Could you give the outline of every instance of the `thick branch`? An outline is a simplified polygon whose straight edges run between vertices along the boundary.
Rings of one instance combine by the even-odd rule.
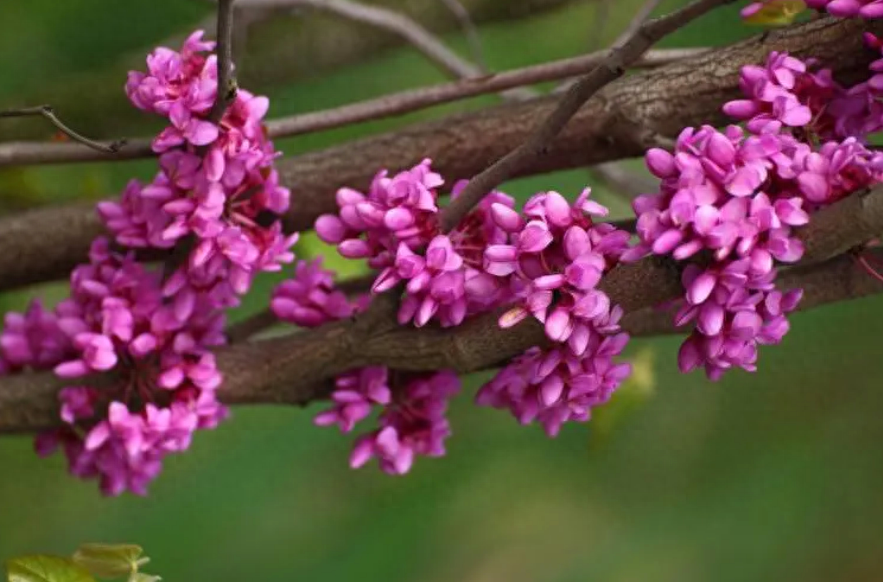
[[[543,327],[532,318],[506,331],[498,328],[496,312],[477,317],[454,329],[418,328],[397,325],[393,316],[395,301],[390,293],[379,297],[366,315],[285,337],[228,347],[218,351],[218,362],[226,379],[219,392],[220,399],[231,404],[258,403],[280,403],[301,404],[327,395],[330,378],[347,370],[366,365],[384,365],[403,370],[435,370],[449,368],[464,373],[493,367],[535,345],[545,345]],[[0,433],[32,430],[57,423],[56,392],[65,383],[50,374],[25,374],[0,379]],[[619,266],[606,276],[601,287],[630,314],[682,295],[679,266],[668,260],[652,257],[634,264]],[[866,241],[865,232],[883,233],[883,212],[867,211],[877,222],[867,221],[866,232],[851,227],[867,217],[856,214],[883,203],[883,188],[864,196],[865,205],[856,205],[848,199],[818,213],[817,219],[798,234],[813,252],[809,259],[827,258],[838,249],[852,248]],[[878,292],[883,285],[853,265],[857,275],[836,259],[817,267],[791,269],[782,276],[783,285],[805,287],[807,294],[804,307]],[[630,315],[627,329],[637,334],[652,333]],[[833,217],[837,217],[837,238],[828,231],[835,226]]]
[[[676,136],[684,126],[721,122],[720,104],[738,95],[739,68],[745,63],[762,63],[770,50],[788,51],[802,58],[814,56],[834,69],[838,77],[851,82],[867,74],[867,66],[875,55],[863,46],[861,34],[864,30],[883,35],[883,20],[870,21],[823,19],[789,27],[731,46],[629,77],[611,84],[584,105],[542,155],[517,171],[517,177],[642,155],[646,145],[635,139],[635,126],[662,136]],[[542,98],[525,103],[504,105],[429,123],[420,123],[403,129],[280,161],[282,180],[294,192],[292,209],[285,219],[288,230],[308,230],[318,215],[337,210],[333,195],[341,185],[364,189],[379,168],[403,169],[418,163],[425,157],[432,157],[434,168],[452,181],[474,175],[524,141],[538,120],[548,115],[555,105],[555,98]],[[64,276],[85,257],[91,240],[102,231],[87,205],[49,207],[0,219],[0,243],[7,252],[0,255],[0,288],[9,288]]]

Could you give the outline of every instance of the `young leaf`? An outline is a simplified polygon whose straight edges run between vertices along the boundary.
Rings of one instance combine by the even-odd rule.
[[[131,544],[114,544],[90,543],[81,545],[72,557],[73,561],[86,569],[94,575],[103,578],[117,578],[137,572],[138,568],[150,560],[146,557],[141,557],[144,551],[140,546]]]
[[[69,559],[57,556],[43,555],[31,555],[10,559],[6,564],[8,582],[96,582],[89,572]]]
[[[767,2],[753,13],[744,19],[745,23],[773,26],[784,26],[793,22],[797,15],[806,9],[806,4],[801,0],[772,0]]]

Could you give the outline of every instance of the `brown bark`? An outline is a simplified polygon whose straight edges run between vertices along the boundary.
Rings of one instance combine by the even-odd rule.
[[[546,345],[543,327],[532,318],[504,331],[497,324],[499,313],[490,313],[471,319],[463,325],[451,329],[402,327],[395,322],[396,298],[390,293],[378,297],[366,314],[303,333],[251,343],[236,344],[217,351],[218,362],[225,379],[218,396],[228,404],[273,403],[302,404],[327,395],[332,377],[347,370],[368,365],[385,365],[395,369],[415,371],[453,369],[461,374],[494,367],[535,345]],[[651,257],[637,263],[618,266],[605,277],[601,287],[629,314],[625,329],[639,335],[667,333],[670,328],[665,317],[646,310],[681,295],[680,267],[667,259]],[[867,233],[883,232],[883,212],[866,210],[883,205],[883,188],[842,201],[817,213],[819,227],[812,223],[798,234],[812,252],[807,261],[825,260],[840,249],[851,248],[867,240]],[[56,392],[67,383],[49,373],[27,374],[0,378],[0,432],[18,432],[41,428],[58,422]],[[799,286],[807,290],[804,308],[883,291],[883,284],[852,264],[848,256],[790,270],[782,276],[783,288]],[[865,230],[852,227],[864,219]],[[108,375],[101,375],[96,381],[109,382]],[[864,204],[854,204],[854,198],[865,198]]]
[[[840,20],[826,18],[795,25],[690,59],[627,77],[611,84],[584,105],[539,159],[518,170],[518,175],[529,175],[637,156],[647,147],[641,137],[655,134],[673,137],[685,126],[725,121],[719,111],[722,103],[738,94],[738,69],[746,63],[762,63],[770,50],[787,51],[803,57],[814,56],[833,68],[840,79],[851,82],[861,77],[874,54],[863,46],[861,32],[867,30],[883,35],[883,21]],[[450,182],[472,176],[522,142],[537,123],[555,107],[555,96],[520,104],[507,104],[406,128],[281,161],[279,165],[284,183],[292,189],[294,203],[284,222],[289,230],[308,230],[318,215],[335,210],[334,193],[340,186],[365,187],[378,168],[402,169],[431,156],[435,166]],[[7,252],[0,256],[0,290],[66,276],[67,272],[85,257],[90,242],[102,229],[85,204],[41,209],[0,219],[0,244]]]

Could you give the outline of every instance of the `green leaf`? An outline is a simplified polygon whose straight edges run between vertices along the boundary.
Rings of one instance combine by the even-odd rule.
[[[135,572],[129,577],[128,582],[157,582],[161,580],[161,577],[144,573],[139,572]]]
[[[8,582],[96,582],[89,572],[69,559],[56,556],[44,555],[31,555],[10,559],[6,564]]]
[[[86,569],[94,575],[103,578],[116,578],[126,576],[136,572],[140,566],[148,562],[150,558],[142,557],[143,550],[140,546],[131,544],[115,544],[89,543],[81,545],[73,555],[73,561]]]

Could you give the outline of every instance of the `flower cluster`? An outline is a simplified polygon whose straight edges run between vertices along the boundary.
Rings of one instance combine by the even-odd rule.
[[[287,210],[290,192],[279,185],[273,165],[276,154],[262,124],[269,101],[239,90],[230,106],[214,118],[212,112],[217,94],[217,59],[208,53],[213,47],[198,30],[186,40],[180,52],[160,47],[147,57],[148,72],[131,72],[125,89],[135,107],[169,118],[170,124],[153,142],[161,170],[150,184],[130,182],[118,201],[99,203],[98,212],[117,244],[124,248],[176,249],[161,271],[151,271],[135,259],[133,251],[117,251],[103,236],[93,242],[88,263],[73,270],[69,297],[49,312],[35,302],[24,315],[8,314],[0,342],[0,371],[6,373],[29,369],[51,369],[70,384],[59,393],[62,427],[39,435],[37,450],[45,455],[62,446],[74,476],[98,478],[103,493],[116,495],[127,489],[143,495],[149,482],[160,472],[164,455],[188,449],[194,430],[215,427],[228,413],[214,395],[222,380],[210,348],[224,343],[224,309],[237,304],[258,272],[276,270],[294,258],[289,249],[297,237],[283,235],[278,221],[266,228],[266,218]]]
[[[534,347],[519,356],[479,390],[475,401],[480,405],[507,409],[524,425],[536,420],[541,423],[549,436],[556,436],[565,421],[588,422],[592,409],[607,402],[615,390],[632,373],[629,363],[614,363],[613,358],[621,354],[629,338],[624,332],[608,336],[593,334],[585,356],[579,357],[566,348],[554,348],[544,351]]]
[[[337,425],[345,434],[352,431],[357,423],[367,418],[375,407],[384,408],[378,419],[380,428],[357,439],[350,462],[353,468],[361,467],[373,457],[378,457],[382,470],[391,474],[403,474],[409,471],[416,455],[437,456],[444,454],[443,442],[451,433],[449,423],[445,416],[447,400],[459,390],[459,381],[454,373],[446,372],[404,376],[381,366],[371,366],[350,371],[337,377],[331,395],[332,407],[316,415],[314,421],[317,426]],[[371,297],[363,296],[351,301],[345,294],[334,287],[333,272],[321,269],[319,260],[312,263],[299,261],[292,278],[283,282],[275,290],[271,308],[280,319],[305,327],[314,327],[361,312],[368,306]]]
[[[213,427],[226,416],[226,409],[216,401],[215,391],[222,381],[209,347],[223,343],[223,314],[199,303],[184,320],[177,317],[175,304],[163,303],[159,277],[136,262],[132,253],[123,255],[110,251],[107,240],[99,238],[92,244],[89,263],[76,267],[71,278],[71,296],[58,304],[53,312],[46,312],[35,302],[24,317],[10,315],[1,340],[4,361],[17,367],[40,369],[53,368],[56,375],[72,383],[60,392],[62,427],[42,434],[37,441],[38,451],[46,455],[62,444],[67,455],[72,473],[83,478],[98,477],[104,493],[115,495],[127,489],[144,494],[148,483],[159,473],[164,455],[187,449],[195,429]],[[93,375],[108,372],[102,380]]]
[[[873,102],[857,95],[867,92],[867,84],[848,90],[835,85],[828,70],[811,71],[812,65],[785,54],[771,53],[765,67],[747,66],[742,69],[741,86],[746,98],[724,104],[725,113],[745,121],[748,133],[733,125],[720,132],[711,126],[685,129],[678,138],[674,154],[656,148],[648,151],[645,159],[651,172],[661,179],[659,192],[634,200],[639,244],[625,255],[633,260],[651,252],[682,260],[710,250],[710,261],[684,270],[685,299],[674,320],[679,325],[695,322],[695,328],[680,350],[679,365],[684,372],[703,365],[710,378],[718,379],[727,368],[756,369],[757,345],[778,343],[789,328],[785,315],[798,305],[800,291],[783,293],[775,289],[776,263],[795,263],[803,254],[803,246],[793,229],[808,223],[812,212],[883,179],[883,156],[864,145],[865,131],[879,127],[880,119]]]
[[[508,409],[522,424],[538,419],[550,436],[556,435],[564,421],[588,421],[592,407],[605,402],[631,370],[629,364],[615,364],[613,358],[620,355],[629,337],[619,329],[622,308],[612,304],[609,297],[597,287],[604,273],[617,264],[628,248],[629,234],[609,224],[593,222],[592,216],[605,216],[608,210],[589,198],[590,190],[586,189],[572,204],[557,192],[539,193],[524,204],[523,216],[507,207],[495,203],[490,210],[495,222],[510,236],[505,244],[489,245],[485,251],[485,268],[489,273],[506,281],[513,293],[515,303],[501,316],[500,325],[509,328],[530,315],[544,324],[547,337],[562,346],[543,351],[535,348],[516,359],[480,390],[477,399],[479,404]]]
[[[99,212],[118,243],[135,248],[192,247],[182,265],[177,265],[166,281],[164,295],[186,307],[198,297],[220,308],[237,305],[237,296],[247,292],[255,275],[262,271],[277,271],[294,258],[289,250],[298,235],[285,236],[277,220],[269,227],[263,226],[264,218],[288,210],[290,192],[280,185],[273,162],[277,155],[261,123],[268,109],[268,100],[241,89],[217,121],[210,116],[217,92],[217,57],[204,54],[214,43],[201,41],[202,31],[197,31],[186,40],[180,53],[159,47],[147,59],[148,73],[131,72],[125,90],[135,107],[169,118],[170,124],[153,142],[153,150],[159,154],[160,171],[151,184],[129,183],[120,201],[99,204]]]
[[[270,305],[272,312],[281,320],[303,327],[315,327],[328,322],[347,318],[358,312],[363,311],[370,300],[368,296],[363,296],[352,302],[344,292],[334,289],[334,271],[322,269],[322,259],[318,258],[313,261],[298,261],[295,266],[295,276],[283,282],[275,288]]]
[[[24,314],[10,312],[5,315],[3,331],[0,335],[0,374],[16,373],[28,368],[36,370],[49,370],[68,358],[74,351],[69,337],[60,327],[55,313],[44,308],[39,300],[33,300]]]
[[[724,112],[734,119],[746,121],[746,128],[753,133],[777,132],[786,129],[807,143],[822,140],[841,140],[852,137],[862,140],[868,135],[883,130],[883,77],[877,73],[883,70],[883,58],[871,64],[869,80],[847,88],[835,81],[831,69],[823,68],[813,59],[803,61],[787,54],[774,51],[770,53],[764,66],[747,65],[741,69],[740,87],[746,98],[730,101],[723,106]],[[880,51],[881,43],[874,35],[866,34],[865,41],[872,48]]]
[[[320,426],[336,425],[344,432],[350,432],[358,422],[366,418],[375,406],[383,407],[378,419],[379,428],[357,439],[350,458],[351,468],[360,468],[372,458],[377,458],[383,471],[390,474],[402,475],[409,471],[416,456],[438,457],[444,455],[444,442],[451,433],[450,424],[446,417],[447,401],[460,390],[459,378],[452,372],[444,371],[406,376],[392,372],[384,367],[368,367],[355,370],[337,377],[331,397],[334,407],[318,414],[313,421]]]
[[[385,170],[376,175],[367,195],[344,187],[337,194],[339,214],[320,217],[315,226],[321,239],[336,245],[343,257],[368,259],[369,264],[380,271],[372,290],[379,294],[405,284],[398,322],[424,326],[435,317],[443,327],[457,326],[471,315],[510,306],[499,322],[504,328],[515,324],[531,314],[544,324],[549,339],[566,345],[541,356],[561,359],[561,371],[546,370],[536,383],[558,384],[558,393],[546,390],[543,397],[514,388],[505,379],[524,366],[519,360],[485,388],[480,402],[508,408],[524,423],[538,418],[553,435],[565,420],[587,420],[589,406],[602,402],[630,371],[627,365],[613,365],[613,357],[620,353],[627,339],[618,326],[622,313],[597,286],[603,274],[615,265],[628,249],[629,234],[608,224],[595,224],[590,216],[604,216],[608,210],[590,199],[588,189],[572,204],[555,191],[536,195],[524,205],[524,217],[514,210],[514,200],[501,192],[490,192],[479,205],[448,233],[440,233],[438,191],[444,180],[431,170],[430,161],[425,159],[420,165],[390,177]],[[349,426],[351,414],[361,415],[373,398],[364,393],[357,399],[348,391],[334,398],[339,416],[323,416],[323,422]],[[457,198],[467,183],[461,180],[452,189],[451,198]],[[522,359],[539,357],[531,352]]]
[[[444,327],[459,325],[466,316],[484,311],[506,299],[509,291],[482,269],[482,253],[487,245],[504,241],[508,234],[492,219],[490,208],[498,204],[511,209],[515,202],[502,192],[492,192],[451,232],[442,235],[439,230],[438,188],[445,183],[441,176],[432,171],[428,158],[413,168],[389,177],[387,170],[378,173],[366,194],[347,188],[337,191],[337,201],[341,211],[336,215],[324,215],[316,221],[316,232],[323,241],[336,245],[342,256],[349,258],[366,258],[371,267],[381,270],[373,287],[374,293],[385,292],[405,282],[405,291],[398,317],[401,324],[411,321],[422,327],[435,316]],[[453,188],[452,197],[456,198],[467,183],[461,180]]]
[[[451,433],[449,423],[446,417],[447,401],[460,390],[460,382],[455,373],[445,371],[419,375],[406,381],[400,395],[396,395],[393,401],[380,416],[379,421],[381,428],[357,440],[350,458],[350,465],[354,468],[359,468],[376,456],[382,470],[388,474],[401,475],[409,471],[416,455],[439,457],[445,454],[444,442]]]

